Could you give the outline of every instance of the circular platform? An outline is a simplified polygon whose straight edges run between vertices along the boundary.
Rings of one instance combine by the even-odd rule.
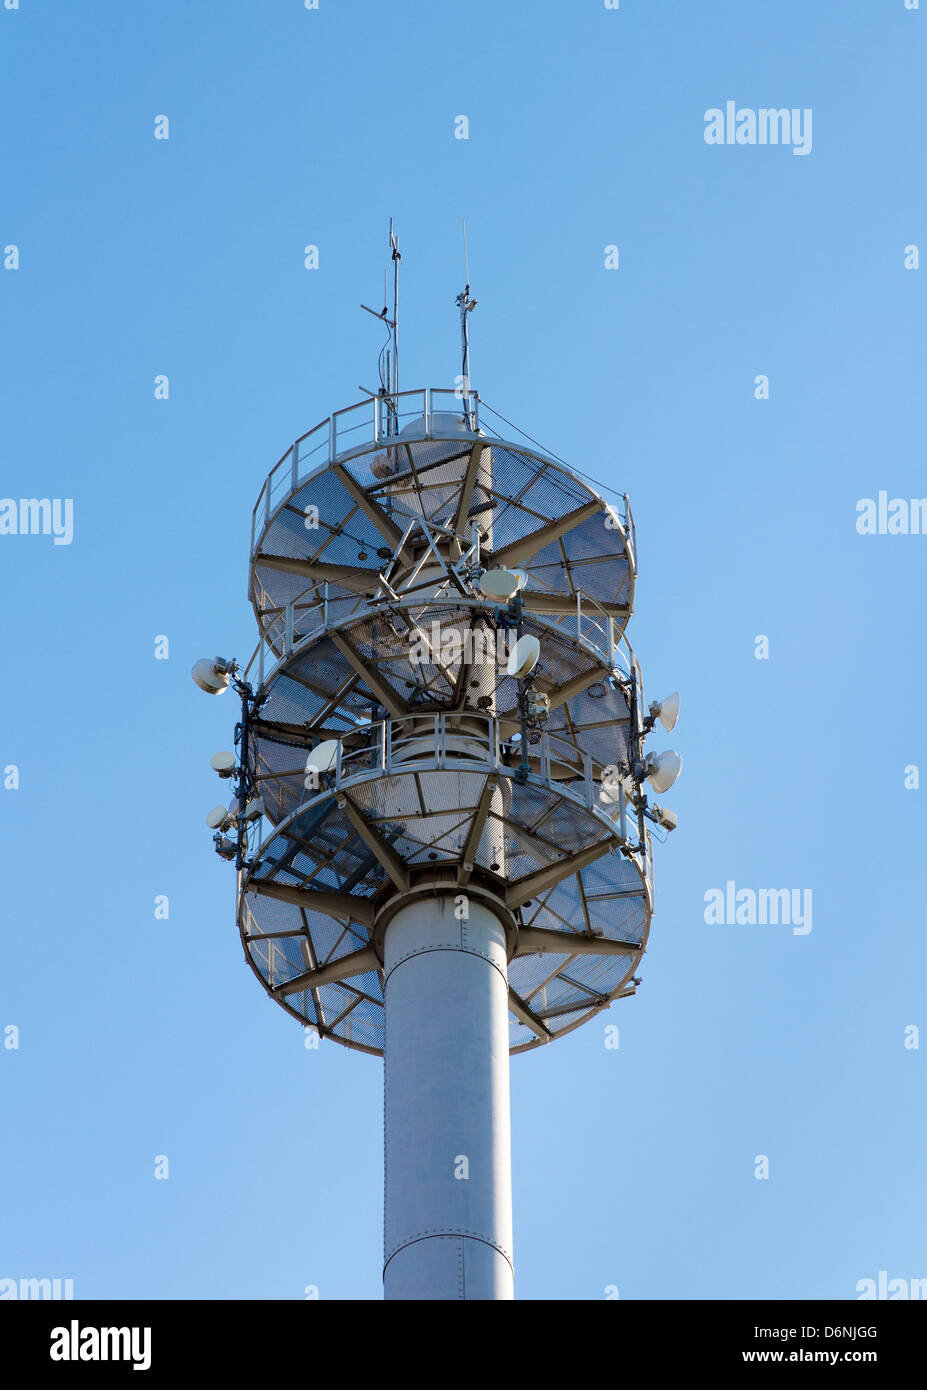
[[[294,444],[266,480],[253,515],[250,595],[261,632],[274,653],[283,651],[286,607],[294,605],[297,624],[304,633],[321,623],[326,602],[331,622],[346,618],[360,599],[378,592],[378,576],[386,567],[396,590],[429,545],[447,564],[454,562],[454,534],[469,537],[475,522],[484,536],[483,564],[522,568],[528,577],[523,599],[527,610],[572,620],[580,594],[585,597],[588,621],[611,617],[620,636],[632,610],[634,584],[633,527],[628,510],[622,513],[560,464],[531,447],[499,439],[446,407],[455,403],[453,393],[430,391],[401,394],[401,420],[411,415],[399,435],[374,437],[378,402],[368,401],[332,416]]]
[[[544,735],[526,783],[520,783],[498,720],[486,716],[480,733],[475,718],[465,740],[449,731],[440,715],[428,720],[391,721],[368,730],[365,746],[344,751],[323,789],[303,802],[264,837],[242,882],[239,923],[248,960],[273,997],[303,1022],[349,1046],[376,1052],[382,1049],[382,976],[375,927],[390,902],[421,889],[464,897],[478,893],[498,904],[510,927],[511,1047],[515,1051],[545,1043],[592,1017],[623,991],[646,944],[651,905],[650,863],[625,852],[628,836],[617,803],[600,800],[601,781],[587,768],[559,778],[558,739]]]
[[[317,743],[334,737],[344,738],[347,753],[364,743],[374,710],[401,719],[417,714],[481,713],[481,692],[491,689],[494,713],[501,719],[504,736],[517,735],[519,682],[505,673],[506,656],[513,634],[497,633],[489,626],[484,604],[459,601],[454,605],[429,605],[411,628],[396,618],[396,608],[367,610],[352,619],[295,642],[261,685],[249,746],[249,771],[269,817],[278,822],[302,799],[306,752]],[[541,653],[534,686],[549,697],[551,711],[544,728],[558,740],[557,759],[581,765],[585,753],[602,768],[628,756],[631,690],[628,682],[590,641],[580,641],[543,617],[528,617],[523,632],[538,637]],[[415,661],[417,631],[429,639],[433,629],[441,634],[429,661]]]

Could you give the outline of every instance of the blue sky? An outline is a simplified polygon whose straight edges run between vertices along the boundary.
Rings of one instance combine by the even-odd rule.
[[[517,3],[336,0],[139,5],[22,2],[1,14],[3,164],[0,247],[19,247],[19,270],[0,270],[1,495],[74,498],[75,539],[0,535],[3,605],[0,767],[19,767],[19,789],[0,789],[5,868],[0,943],[0,1028],[19,1028],[19,1050],[0,1048],[0,1277],[74,1277],[78,1297],[288,1298],[381,1296],[381,1062],[329,1044],[307,1052],[299,1026],[264,997],[242,959],[234,918],[234,872],[214,856],[203,816],[218,798],[207,758],[228,743],[235,710],[194,690],[188,668],[202,654],[250,655],[256,634],[246,595],[250,511],[266,473],[295,437],[373,384],[380,334],[357,304],[379,304],[388,217],[395,217],[402,247],[402,386],[451,385],[457,368],[455,293],[462,287],[461,217],[469,228],[473,384],[490,404],[591,477],[632,496],[642,565],[630,634],[652,696],[680,689],[683,775],[668,797],[681,826],[657,855],[656,916],[637,998],[512,1067],[516,1277],[519,1298],[725,1298],[853,1298],[863,1277],[926,1277],[924,1049],[905,1048],[905,1028],[925,1025],[924,791],[904,788],[906,766],[927,764],[922,714],[924,536],[859,536],[858,499],[925,496],[923,384],[924,273],[904,268],[905,246],[927,244],[922,91],[926,16],[895,0],[810,7],[803,3]],[[705,924],[704,894],[726,884],[813,890],[813,930]],[[706,145],[704,113],[725,105],[813,109],[813,148]],[[619,1051],[604,1048],[605,1023],[620,1025]],[[319,246],[319,270],[303,268],[304,245]],[[169,116],[170,140],[154,140],[155,116]],[[170,1180],[153,1179],[157,1154],[169,1156]],[[169,375],[170,400],[155,400],[156,375]],[[169,895],[169,921],[154,918],[157,894]],[[159,634],[170,638],[170,660],[153,659]]]

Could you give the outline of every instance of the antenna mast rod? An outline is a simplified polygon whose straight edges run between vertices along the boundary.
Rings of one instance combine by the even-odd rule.
[[[381,320],[389,329],[389,340],[384,363],[381,350],[381,387],[378,396],[386,403],[386,434],[398,433],[398,403],[396,399],[398,392],[398,300],[399,268],[402,258],[399,251],[398,240],[394,232],[392,219],[390,219],[389,238],[393,268],[393,315],[390,319],[387,299],[388,291],[388,270],[384,272],[384,307],[379,313],[364,304],[360,306],[374,317]]]
[[[394,418],[396,434],[399,428],[398,421],[399,364],[398,345],[398,304],[399,270],[402,258],[399,251],[398,240],[394,232],[391,218],[389,234],[393,267],[393,312],[391,332],[392,338],[392,364],[390,393],[392,397],[392,411]]]
[[[460,383],[460,389],[464,404],[464,413],[469,428],[471,424],[468,314],[477,306],[477,301],[470,298],[469,268],[465,220],[462,222],[466,281],[464,289],[456,298],[455,304],[460,308],[461,348],[462,357]]]

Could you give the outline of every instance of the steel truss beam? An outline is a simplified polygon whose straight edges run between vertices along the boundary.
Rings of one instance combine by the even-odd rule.
[[[382,865],[395,885],[403,892],[408,891],[410,884],[409,874],[403,862],[387,842],[368,822],[356,805],[345,795],[337,797],[337,804],[344,812],[359,836]]]
[[[376,587],[379,578],[376,572],[355,566],[339,565],[328,562],[299,559],[260,552],[254,559],[254,566],[263,565],[279,571],[305,577],[312,582],[334,582],[352,591],[363,593],[372,592]]]
[[[511,911],[542,893],[614,849],[614,841],[606,840],[591,846],[553,865],[547,866],[509,884],[506,894],[506,905]]]
[[[508,1003],[510,1011],[523,1023],[535,1033],[537,1037],[546,1042],[551,1040],[552,1035],[541,1019],[534,1013],[510,987]]]
[[[302,888],[252,878],[247,885],[247,892],[253,891],[261,895],[292,904],[309,911],[316,911],[338,919],[349,919],[369,927],[373,926],[373,910],[371,902],[367,899],[348,894],[308,888]]]
[[[401,718],[409,713],[407,705],[397,695],[395,691],[387,682],[383,681],[352,644],[334,627],[329,633],[331,641],[366,683],[377,699],[389,712],[395,718]]]
[[[316,967],[280,985],[274,987],[273,991],[275,995],[285,997],[292,994],[315,989],[321,986],[378,970],[379,962],[372,946],[368,946],[340,957],[321,966]]]
[[[344,487],[358,507],[363,512],[394,550],[398,549],[402,542],[402,533],[399,528],[374,499],[373,500],[342,464],[335,463],[331,466],[331,470]]]
[[[571,955],[584,954],[615,955],[635,955],[643,949],[639,944],[622,942],[614,939],[564,931],[529,927],[519,928],[517,956],[548,952]]]
[[[571,512],[551,521],[541,518],[545,524],[536,531],[505,546],[492,554],[493,566],[508,568],[524,564],[546,546],[589,518],[603,511],[604,504],[596,499],[588,502]]]

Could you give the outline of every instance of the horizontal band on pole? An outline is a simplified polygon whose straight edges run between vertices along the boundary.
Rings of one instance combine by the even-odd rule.
[[[384,1263],[384,1273],[389,1263],[398,1253],[412,1245],[428,1239],[454,1238],[475,1240],[493,1248],[505,1259],[514,1273],[513,1255],[492,1238],[484,1234],[456,1228],[442,1228],[418,1233],[401,1242],[386,1257]]]

